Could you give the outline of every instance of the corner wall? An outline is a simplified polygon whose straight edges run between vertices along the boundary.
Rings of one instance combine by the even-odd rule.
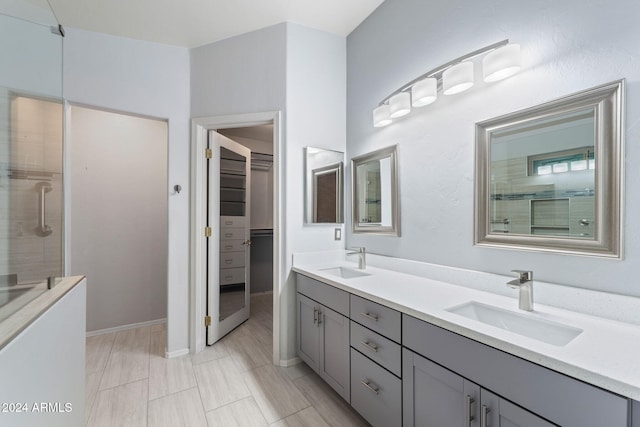
[[[387,0],[347,38],[348,95],[347,100],[347,134],[349,158],[389,145],[398,144],[402,236],[398,238],[347,234],[348,246],[366,246],[368,252],[451,266],[504,274],[515,268],[533,270],[540,280],[640,297],[640,288],[634,279],[640,257],[640,227],[634,219],[640,210],[640,194],[632,188],[640,178],[640,170],[632,163],[640,154],[638,139],[640,135],[640,45],[636,42],[640,36],[636,18],[640,13],[638,2],[586,3],[573,0],[558,2],[548,0],[533,2],[524,0],[472,2],[461,0],[436,3],[417,0]],[[626,225],[624,233],[626,255],[624,261],[485,248],[473,246],[474,135],[476,122],[532,106],[621,78],[627,78],[626,151]],[[469,91],[450,97],[440,95],[436,103],[414,111],[386,128],[376,129],[372,127],[372,111],[382,99],[404,84],[427,71],[467,53],[506,38],[522,46],[523,70],[512,78],[492,84],[479,82]]]
[[[187,49],[102,34],[67,27],[64,48],[63,95],[66,100],[74,103],[164,119],[168,119],[168,154],[169,164],[167,189],[169,222],[168,237],[168,288],[166,300],[168,305],[167,314],[168,321],[167,352],[173,354],[188,350],[189,306],[189,143],[190,116],[189,93],[189,53]],[[176,195],[171,188],[176,184],[181,184],[183,191]],[[72,224],[74,218],[66,218],[67,224]]]
[[[333,227],[322,226],[312,227],[303,225],[304,193],[304,147],[309,145],[345,151],[346,65],[346,40],[341,37],[289,23],[284,23],[191,50],[191,101],[193,117],[218,116],[280,110],[282,114],[282,132],[284,152],[280,153],[285,172],[283,179],[284,192],[281,196],[281,214],[284,219],[284,240],[281,244],[281,270],[286,282],[274,285],[275,293],[279,288],[280,308],[280,358],[283,363],[295,357],[295,278],[290,274],[292,254],[298,251],[344,249],[344,241],[333,241]]]

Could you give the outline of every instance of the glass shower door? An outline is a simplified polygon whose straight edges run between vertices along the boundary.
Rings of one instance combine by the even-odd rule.
[[[47,281],[63,275],[63,192],[62,169],[62,104],[58,101],[19,94],[11,91],[4,91],[1,102],[8,114],[2,130],[2,140],[0,144],[0,321],[20,308],[47,289]]]

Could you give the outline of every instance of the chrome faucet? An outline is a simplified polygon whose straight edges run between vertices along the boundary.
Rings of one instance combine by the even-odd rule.
[[[533,271],[513,270],[511,271],[518,274],[519,278],[508,282],[507,286],[514,289],[519,289],[519,309],[526,311],[533,311]]]
[[[358,269],[364,270],[366,267],[366,252],[365,247],[358,247],[360,248],[355,248],[352,249],[351,248],[352,252],[347,252],[346,255],[352,255],[356,254],[359,256],[358,265]]]

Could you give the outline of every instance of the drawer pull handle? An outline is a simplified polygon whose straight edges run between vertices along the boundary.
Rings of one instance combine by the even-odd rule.
[[[316,308],[314,308],[314,324],[317,324],[318,322],[318,309]]]
[[[226,245],[225,248],[226,250],[230,250],[234,247],[231,245]]]
[[[378,320],[378,316],[373,314],[371,314],[367,312],[362,312],[361,315],[369,319],[373,320],[377,322]]]
[[[233,233],[225,233],[225,237],[226,237],[228,238],[233,236]]]
[[[230,280],[234,277],[232,276],[225,276],[225,278],[224,276],[225,280]]]
[[[375,352],[379,351],[378,350],[378,346],[375,345],[370,343],[367,341],[362,341],[361,344],[367,348]]]
[[[379,388],[377,388],[371,385],[372,384],[368,381],[361,381],[361,385],[362,384],[371,391],[377,395],[379,395]]]
[[[232,264],[233,260],[231,259],[225,259],[224,262],[225,260],[225,264]]]
[[[474,400],[471,396],[467,395],[466,398],[467,403],[466,408],[466,418],[467,426],[470,427],[472,422],[475,418],[473,414],[472,413],[472,404],[475,403],[475,398]]]
[[[225,225],[233,225],[233,221],[225,221]]]
[[[486,405],[482,405],[481,422],[481,427],[489,427],[488,422],[488,414],[490,411],[490,410]]]

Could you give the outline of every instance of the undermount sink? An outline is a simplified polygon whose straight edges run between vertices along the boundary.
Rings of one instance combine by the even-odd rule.
[[[563,346],[567,344],[583,332],[583,330],[578,328],[547,320],[537,318],[488,305],[472,301],[467,303],[447,309],[446,311],[495,327],[522,335],[550,344],[558,346]]]
[[[335,276],[343,278],[354,278],[358,277],[369,276],[370,274],[363,271],[350,268],[346,267],[333,267],[319,270]]]

